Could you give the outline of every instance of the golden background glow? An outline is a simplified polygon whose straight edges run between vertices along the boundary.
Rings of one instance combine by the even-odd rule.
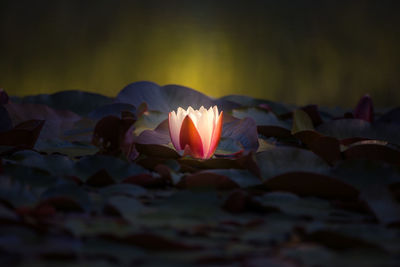
[[[316,103],[333,106],[337,105],[346,106],[353,105],[362,94],[370,93],[378,105],[397,105],[399,100],[400,40],[398,29],[398,15],[395,8],[384,1],[380,4],[376,1],[361,1],[339,4],[334,1],[247,1],[126,1],[119,0],[78,1],[2,1],[0,15],[2,39],[0,45],[0,86],[13,95],[48,93],[69,89],[79,89],[114,96],[127,84],[139,80],[150,80],[163,85],[172,83],[188,86],[215,97],[231,94],[241,94],[298,104]]]

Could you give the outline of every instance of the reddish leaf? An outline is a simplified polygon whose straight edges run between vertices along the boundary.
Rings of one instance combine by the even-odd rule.
[[[90,176],[86,182],[86,184],[95,187],[103,187],[115,184],[115,180],[111,177],[105,169],[102,169],[100,170],[91,176]]]
[[[242,169],[246,169],[249,170],[252,174],[261,179],[261,172],[259,167],[256,161],[254,153],[250,153],[246,155],[237,159],[236,158],[236,162]]]
[[[127,178],[122,181],[124,183],[134,184],[148,188],[162,188],[166,186],[167,184],[167,180],[162,178],[156,178],[151,175],[151,174],[142,174],[133,176]]]
[[[222,207],[224,209],[229,212],[233,213],[252,212],[260,213],[275,212],[279,212],[279,209],[278,209],[274,207],[264,206],[260,203],[256,201],[248,194],[244,191],[242,190],[239,190],[232,192],[225,201]]]
[[[180,155],[173,149],[169,147],[161,145],[153,144],[135,144],[135,146],[138,152],[147,156],[152,157],[168,159],[176,159],[180,158]]]
[[[374,118],[374,112],[373,103],[371,97],[368,95],[364,95],[359,101],[353,113],[355,118],[363,120],[370,122],[373,122]]]
[[[239,190],[231,193],[226,200],[223,205],[222,208],[232,213],[240,213],[245,211],[246,209],[246,203],[249,197],[246,193],[241,190]]]
[[[351,138],[347,138],[343,139],[340,140],[340,144],[347,146],[348,146],[354,143],[367,140],[371,140],[370,139],[361,137],[355,137]]]
[[[39,136],[41,131],[44,124],[44,120],[30,120],[17,125],[13,129],[4,132],[0,132],[0,145],[9,146],[19,146],[29,148],[33,148]]]
[[[110,155],[119,155],[122,151],[128,158],[134,150],[133,143],[133,129],[134,131],[133,123],[136,121],[131,117],[125,117],[121,119],[115,116],[106,116],[99,121],[96,125],[93,134],[92,143],[100,148],[100,153]]]
[[[325,160],[331,165],[341,159],[340,143],[338,139],[332,137],[326,136],[322,136],[315,138],[313,142],[309,145],[310,150]]]
[[[135,161],[135,163],[140,165],[147,169],[154,170],[156,166],[160,164],[164,164],[168,159],[164,158],[152,157],[146,157],[144,158],[140,158]]]
[[[359,144],[355,144],[343,152],[345,159],[366,159],[379,161],[383,161],[391,164],[400,165],[400,151],[396,149],[390,147],[386,145],[370,143],[363,143]],[[372,140],[364,142],[373,142]]]
[[[293,136],[294,136],[308,146],[312,145],[315,141],[317,139],[324,136],[319,133],[313,130],[305,130],[294,133]]]
[[[257,129],[258,133],[263,135],[266,137],[289,138],[293,138],[292,137],[291,131],[285,128],[277,126],[257,126]]]
[[[101,235],[101,237],[119,242],[126,244],[137,246],[146,249],[156,251],[183,251],[198,250],[202,248],[199,246],[188,245],[174,240],[171,240],[161,236],[149,233],[144,233],[142,234],[132,234],[127,236],[121,237],[113,235]]]
[[[194,172],[207,169],[247,169],[253,174],[258,177],[261,177],[260,171],[252,153],[248,154],[238,158],[233,159],[227,158],[219,158],[204,160],[199,161],[194,159],[186,158],[181,158],[177,160],[181,166],[181,172]]]
[[[154,169],[163,179],[167,180],[172,181],[171,170],[169,167],[163,164],[157,164]]]
[[[75,176],[64,176],[64,180],[65,179],[69,181],[71,181],[78,185],[82,185],[83,183],[81,179],[79,177]]]
[[[204,171],[206,172],[200,172],[190,175],[184,177],[178,182],[177,187],[182,188],[190,189],[211,188],[219,190],[229,190],[239,188],[239,185],[227,177],[223,175],[216,174]]]
[[[84,211],[80,204],[78,204],[78,202],[73,199],[69,197],[51,197],[44,200],[37,205],[42,206],[50,206],[54,208],[54,209],[58,211],[71,212],[82,212]]]
[[[39,219],[46,217],[53,216],[56,212],[56,211],[53,206],[46,204],[40,204],[35,207],[18,207],[15,212],[21,216],[26,216],[33,217]]]
[[[304,131],[297,132],[293,135],[300,140],[312,151],[319,156],[325,160],[330,164],[332,164],[341,159],[340,148],[340,144],[339,140],[333,137],[325,136],[315,131],[311,130],[306,130]]]
[[[302,240],[309,242],[315,242],[323,245],[329,248],[336,250],[345,250],[357,248],[365,248],[382,250],[382,248],[375,244],[361,239],[356,237],[349,236],[338,232],[327,230],[319,230],[314,232],[303,235]]]
[[[287,191],[302,196],[315,196],[324,198],[353,199],[357,198],[359,194],[358,190],[350,185],[339,180],[325,175],[306,172],[293,172],[289,173],[286,173],[269,179],[263,183],[266,189],[270,191]]]

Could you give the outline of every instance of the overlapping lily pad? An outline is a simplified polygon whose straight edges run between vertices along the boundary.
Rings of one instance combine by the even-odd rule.
[[[399,107],[384,113],[376,113],[370,96],[364,96],[349,110],[332,109],[311,105],[300,107],[244,96],[230,96],[214,99],[192,89],[176,85],[161,86],[151,82],[136,82],[127,86],[113,98],[79,91],[65,91],[50,95],[42,95],[19,98],[9,96],[2,90],[0,113],[0,262],[12,266],[94,265],[113,266],[383,266],[400,266],[400,147]],[[195,108],[217,105],[224,113],[222,137],[214,157],[202,160],[184,156],[172,146],[168,128],[168,112],[189,105]]]

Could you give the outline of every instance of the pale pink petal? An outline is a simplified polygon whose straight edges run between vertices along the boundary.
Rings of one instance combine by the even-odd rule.
[[[182,124],[178,122],[177,114],[176,116],[175,111],[173,111],[169,113],[169,118],[168,123],[169,121],[169,131],[172,143],[177,150],[182,150],[181,146],[180,148],[179,137],[181,125]]]
[[[215,128],[214,128],[211,141],[210,148],[207,153],[206,158],[210,158],[213,154],[215,151],[217,147],[221,136],[222,130],[223,112],[222,110],[220,114],[218,117]]]
[[[207,154],[211,141],[212,132],[213,130],[212,119],[213,118],[208,115],[208,111],[202,106],[199,111],[200,111],[200,116],[197,123],[196,127],[202,139],[203,145],[204,154]]]

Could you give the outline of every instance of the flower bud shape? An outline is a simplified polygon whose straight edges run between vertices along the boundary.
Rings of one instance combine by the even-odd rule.
[[[169,112],[169,130],[172,143],[178,152],[184,150],[184,155],[189,155],[195,158],[206,159],[210,158],[215,151],[220,139],[222,130],[223,110],[219,114],[217,106],[211,107],[208,110],[202,106],[199,110],[194,110],[190,105],[186,111],[180,107],[175,111]]]

